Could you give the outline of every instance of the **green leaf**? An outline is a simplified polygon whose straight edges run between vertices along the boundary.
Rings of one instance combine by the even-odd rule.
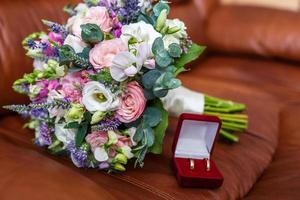
[[[152,88],[151,90],[145,89],[144,90],[144,95],[147,100],[152,100],[156,98],[154,94]]]
[[[67,129],[78,129],[80,126],[81,125],[77,123],[79,122],[71,122],[67,124],[67,126],[66,124],[64,128]]]
[[[170,8],[168,4],[161,2],[157,3],[153,8],[153,11],[155,15],[155,16],[159,16],[161,12],[165,9],[166,9],[168,14],[169,14],[170,10]]]
[[[72,55],[76,53],[75,52],[73,48],[69,45],[64,45],[60,47],[59,54],[60,64],[64,64],[72,62],[74,60]]]
[[[179,44],[173,43],[169,45],[169,52],[170,56],[174,57],[175,58],[179,58],[182,53],[182,49],[181,49]]]
[[[76,147],[80,147],[84,141],[86,135],[88,130],[88,124],[86,123],[82,123],[79,128],[77,134],[75,136],[75,141]]]
[[[133,140],[137,143],[141,141],[143,137],[143,127],[140,125],[137,129],[135,134],[134,135]]]
[[[146,147],[151,147],[154,143],[155,138],[154,136],[154,132],[152,128],[148,127],[143,130],[143,131],[145,139],[145,144],[148,146]]]
[[[161,76],[161,72],[157,70],[151,70],[149,71],[143,75],[142,79],[142,83],[143,85],[146,89],[150,89],[153,88],[154,85],[157,79]]]
[[[107,83],[109,83],[113,82],[113,78],[112,78],[110,73],[108,69],[103,69],[97,74],[88,76],[93,80],[96,81],[103,81]]]
[[[184,71],[184,66],[192,61],[196,59],[202,54],[206,47],[197,45],[198,44],[193,43],[190,48],[189,48],[187,53],[183,54],[175,63],[175,67],[181,72],[182,71]]]
[[[169,89],[174,89],[180,87],[182,83],[181,82],[179,79],[173,78],[169,81],[167,81],[169,82],[164,85]]]
[[[167,51],[163,49],[164,50],[161,50],[157,52],[156,53],[155,59],[157,64],[161,67],[164,68],[164,67],[168,67],[173,61],[173,60],[170,56],[168,52],[169,51]]]
[[[161,37],[159,37],[155,39],[152,46],[152,51],[155,55],[156,54],[160,51],[164,50],[164,43]]]
[[[140,13],[140,15],[138,17],[138,21],[143,21],[147,23],[152,25],[153,27],[155,25],[155,21],[150,17],[142,13]]]
[[[144,113],[144,115],[143,113],[144,122],[147,126],[154,127],[158,125],[161,119],[161,114],[160,110],[154,107],[147,107],[147,108]]]
[[[161,100],[157,100],[151,105],[153,106],[160,110],[161,114],[161,120],[159,124],[154,128],[154,134],[155,138],[153,146],[149,149],[149,151],[155,154],[161,154],[162,152],[163,141],[164,139],[166,130],[168,126],[168,113],[163,107]]]
[[[160,98],[165,97],[168,93],[168,89],[163,88],[159,87],[155,88],[154,88],[153,92],[156,97]]]
[[[80,26],[81,28],[81,36],[84,41],[88,43],[95,44],[100,42],[104,39],[104,35],[102,31],[101,30],[98,25],[89,23],[88,24],[84,24]]]

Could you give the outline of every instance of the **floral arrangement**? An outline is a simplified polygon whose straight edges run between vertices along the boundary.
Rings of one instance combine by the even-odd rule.
[[[63,9],[71,16],[65,25],[45,20],[42,21],[49,29],[48,33],[43,32],[33,33],[23,40],[23,44],[28,56],[34,59],[34,69],[32,73],[26,74],[14,83],[13,87],[15,91],[28,95],[31,101],[30,105],[12,105],[4,107],[31,118],[30,122],[26,126],[35,130],[35,144],[49,148],[52,153],[68,155],[77,167],[84,167],[97,168],[110,171],[125,171],[125,166],[129,159],[135,159],[135,165],[143,166],[145,157],[147,153],[161,154],[165,131],[168,125],[168,113],[164,108],[161,99],[167,96],[168,92],[181,86],[181,82],[175,77],[185,70],[184,65],[196,59],[205,48],[194,43],[189,39],[184,23],[177,19],[167,19],[170,9],[168,1],[134,0],[86,0],[76,6],[67,6]],[[221,99],[216,103],[212,97],[206,101],[218,106]]]

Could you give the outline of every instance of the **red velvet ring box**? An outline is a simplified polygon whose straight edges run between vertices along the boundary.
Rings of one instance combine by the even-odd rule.
[[[177,179],[180,185],[184,187],[219,188],[223,183],[224,178],[211,158],[216,137],[221,127],[221,121],[218,117],[205,115],[193,114],[184,113],[180,116],[173,145],[173,150],[174,154],[173,161]],[[207,158],[210,162],[210,171],[207,170]],[[191,169],[191,158],[194,162],[194,169]]]

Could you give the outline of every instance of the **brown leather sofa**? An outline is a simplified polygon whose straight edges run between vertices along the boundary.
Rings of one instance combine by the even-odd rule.
[[[177,119],[171,119],[165,142],[164,153],[160,156],[148,155],[144,169],[129,168],[125,174],[108,174],[99,171],[79,169],[73,166],[68,160],[48,154],[46,150],[35,147],[31,140],[33,132],[22,128],[24,119],[1,109],[0,116],[0,199],[151,199],[290,199],[300,199],[300,80],[300,14],[284,11],[243,6],[221,6],[216,0],[183,0],[173,4],[172,16],[184,20],[194,41],[208,45],[208,51],[203,57],[191,66],[194,70],[180,75],[184,85],[198,91],[246,103],[250,120],[249,130],[240,134],[240,143],[233,145],[218,141],[212,157],[225,177],[224,186],[215,190],[180,188],[173,175],[171,163],[171,146]],[[25,57],[21,45],[21,40],[30,33],[43,28],[39,19],[48,19],[59,22],[65,19],[61,9],[69,0],[0,0],[0,105],[26,102],[26,98],[13,92],[10,85],[24,73],[31,71],[31,60]]]

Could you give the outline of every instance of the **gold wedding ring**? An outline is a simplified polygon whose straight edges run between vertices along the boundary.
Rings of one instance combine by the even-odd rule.
[[[211,169],[211,164],[210,159],[205,159],[206,161],[206,171],[210,171]]]
[[[193,170],[194,170],[195,167],[195,163],[193,159],[190,159],[190,169]]]

